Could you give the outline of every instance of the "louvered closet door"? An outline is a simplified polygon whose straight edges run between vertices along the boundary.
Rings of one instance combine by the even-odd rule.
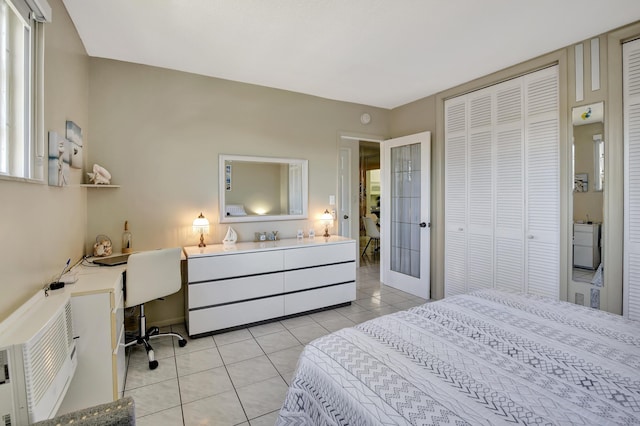
[[[526,154],[525,158],[526,210],[526,292],[556,298],[559,297],[560,260],[559,251],[560,224],[559,147],[559,112],[558,67],[556,66],[524,76],[525,94],[525,138]]]
[[[623,314],[630,319],[640,320],[640,40],[623,44],[623,94],[624,116],[624,161],[625,165],[624,202],[624,285]]]
[[[466,278],[467,274],[466,261],[466,213],[467,207],[466,138],[467,116],[465,99],[456,98],[445,102],[445,241],[445,297],[466,292]]]
[[[467,291],[493,287],[493,264],[494,260],[493,235],[493,179],[492,175],[493,147],[493,119],[492,90],[485,89],[471,94],[469,100],[469,125],[467,155],[468,185],[467,266],[468,270]]]
[[[519,291],[524,291],[524,137],[523,79],[519,78],[500,85],[496,95],[495,152],[495,221],[495,287],[499,289]]]

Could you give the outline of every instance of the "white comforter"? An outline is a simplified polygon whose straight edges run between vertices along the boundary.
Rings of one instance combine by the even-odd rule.
[[[640,323],[600,311],[534,296],[516,295],[487,290],[453,297],[368,321],[353,328],[344,329],[311,342],[303,352],[278,419],[278,424],[323,425],[369,425],[382,424],[445,425],[548,424],[583,425],[640,424]]]

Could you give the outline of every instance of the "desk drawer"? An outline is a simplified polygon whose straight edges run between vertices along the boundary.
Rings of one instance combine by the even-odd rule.
[[[284,257],[284,263],[285,269],[291,269],[342,262],[349,260],[355,260],[355,242],[313,247],[304,247],[295,249],[285,250]]]
[[[245,324],[283,316],[284,310],[284,296],[275,296],[257,300],[226,305],[212,308],[189,311],[189,335],[191,336]]]
[[[207,281],[215,279],[222,279],[268,272],[279,271],[283,269],[283,254],[281,250],[276,250],[256,253],[248,253],[230,254],[215,256],[194,258],[188,260],[188,283],[198,282]]]
[[[232,302],[241,301],[258,297],[280,294],[283,292],[283,284],[284,278],[282,272],[261,275],[217,281],[194,284],[190,284],[188,289],[189,307],[194,308]]]
[[[285,272],[284,277],[284,288],[286,292],[308,289],[333,284],[350,281],[355,281],[356,275],[354,262],[330,265],[312,268],[308,268]]]

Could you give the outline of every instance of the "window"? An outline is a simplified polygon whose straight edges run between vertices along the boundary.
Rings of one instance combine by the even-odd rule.
[[[44,21],[49,20],[52,12],[45,0],[0,0],[0,176],[7,176],[39,181],[43,179],[44,149],[44,136],[38,123],[43,121],[41,100],[42,84],[43,32],[41,26]]]
[[[595,152],[594,155],[595,170],[595,174],[594,191],[602,191],[604,187],[604,142],[602,139],[602,135],[598,134],[593,136]]]

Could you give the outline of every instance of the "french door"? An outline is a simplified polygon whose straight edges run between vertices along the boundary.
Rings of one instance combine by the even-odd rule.
[[[381,240],[383,244],[381,251],[381,280],[384,284],[426,299],[430,299],[430,131],[388,140],[382,142],[381,159],[382,166],[381,199]]]

